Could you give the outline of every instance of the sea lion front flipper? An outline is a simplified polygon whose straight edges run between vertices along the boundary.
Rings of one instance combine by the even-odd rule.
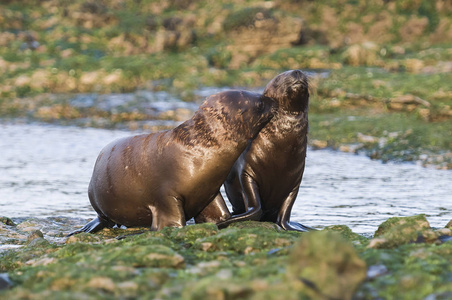
[[[295,187],[284,201],[281,207],[277,217],[276,223],[285,230],[299,231],[303,232],[317,230],[313,228],[299,223],[294,222],[290,222],[290,217],[292,208],[298,193],[299,185]]]
[[[300,223],[292,222],[288,222],[290,228],[285,228],[285,230],[289,230],[305,232],[312,231],[316,231],[317,229],[304,225]]]
[[[176,196],[165,196],[164,199],[166,199],[156,203],[155,202],[155,206],[150,206],[152,214],[152,220],[151,231],[158,231],[166,227],[182,227],[186,225],[186,218],[183,203],[181,199]]]
[[[195,223],[205,223],[207,222],[212,223],[216,223],[230,219],[231,215],[222,196],[220,192],[218,193],[212,201],[212,202],[207,205],[195,218]]]
[[[259,221],[262,215],[262,211],[261,202],[258,185],[254,179],[248,174],[244,172],[241,178],[241,184],[246,207],[247,207],[247,212],[235,215],[229,219],[222,222],[217,223],[218,227],[222,228],[226,227],[232,223],[243,221],[247,221],[251,220],[255,221]]]
[[[70,233],[65,237],[67,237],[84,232],[90,233],[94,233],[99,231],[107,227],[112,227],[116,224],[111,221],[101,217],[99,216],[94,219],[81,228]]]

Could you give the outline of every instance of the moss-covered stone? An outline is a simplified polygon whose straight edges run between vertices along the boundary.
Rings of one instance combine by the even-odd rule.
[[[452,228],[452,220],[450,220],[446,225],[445,227],[448,228]]]
[[[353,232],[352,231],[348,226],[344,225],[334,225],[323,228],[325,229],[323,230],[336,232],[339,233],[345,239],[352,242],[354,245],[359,246],[367,246],[370,240],[363,236]]]
[[[358,299],[394,298],[401,299],[424,299],[431,295],[446,295],[450,291],[450,278],[452,262],[452,243],[446,242],[441,244],[409,243],[385,249],[365,248],[366,239],[354,233],[344,225],[331,226],[323,231],[304,233],[281,231],[270,223],[244,222],[219,231],[213,224],[191,225],[181,228],[166,228],[158,232],[146,231],[140,234],[128,235],[143,230],[121,229],[103,230],[95,234],[83,234],[66,243],[64,238],[56,239],[52,236],[59,232],[43,230],[44,238],[38,236],[26,245],[27,235],[34,235],[32,230],[20,236],[22,247],[0,252],[0,273],[7,273],[12,286],[0,292],[0,299],[66,299],[99,298],[116,299],[120,298],[173,299],[216,298],[233,299],[313,299],[335,296],[345,299],[351,295]],[[26,226],[9,227],[7,233],[22,232],[20,228],[41,227],[46,221],[33,220],[33,224],[26,220]],[[367,281],[361,282],[365,275],[366,268],[362,260],[370,267],[370,276]],[[118,235],[126,236],[122,240],[115,239]]]
[[[66,241],[66,244],[79,243],[97,243],[101,241],[103,239],[97,235],[90,234],[88,233],[83,232],[78,234],[70,236]]]
[[[10,218],[6,217],[0,217],[0,223],[2,223],[9,226],[16,226],[16,225]]]
[[[276,224],[271,222],[246,221],[242,222],[239,222],[233,223],[227,227],[232,228],[237,228],[241,229],[250,228],[258,228],[274,230],[280,231],[283,229]]]
[[[193,284],[188,286],[184,289],[183,294],[186,295],[187,299],[205,299],[209,300],[226,299],[248,299],[253,294],[253,290],[249,283],[245,283],[237,279],[231,279],[226,282],[220,278],[212,278],[208,277]]]
[[[420,214],[420,215],[408,217],[392,217],[387,220],[380,225],[374,235],[374,237],[378,237],[383,235],[391,230],[395,227],[405,225],[409,227],[416,228],[416,230],[429,229],[430,226],[424,214]]]
[[[418,215],[411,217],[393,217],[381,224],[375,234],[375,238],[370,241],[369,247],[374,248],[390,248],[409,243],[423,242],[430,243],[439,243],[438,237],[440,236],[440,233],[433,231],[430,226],[424,215]]]
[[[354,292],[362,281],[366,278],[366,264],[358,255],[356,251],[351,244],[342,238],[340,234],[329,231],[321,231],[317,232],[310,232],[302,236],[299,242],[295,245],[289,258],[289,263],[287,267],[288,280],[300,280],[307,287],[306,291],[314,298],[326,298],[351,299]]]
[[[198,224],[186,226],[178,230],[173,230],[168,234],[168,238],[177,242],[181,242],[189,244],[193,244],[199,239],[209,237],[218,233],[218,228],[215,224],[209,223],[204,223],[202,224]]]
[[[193,248],[205,251],[231,251],[246,254],[272,250],[270,249],[285,247],[291,245],[295,238],[290,234],[280,234],[274,229],[268,229],[259,227],[253,228],[238,229],[238,228],[231,227],[220,231],[218,234],[198,240],[194,243]]]

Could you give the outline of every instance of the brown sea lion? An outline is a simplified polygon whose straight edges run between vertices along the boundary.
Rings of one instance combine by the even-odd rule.
[[[95,232],[103,228],[117,225],[149,227],[153,230],[159,230],[166,226],[180,227],[186,225],[186,221],[196,216],[212,201],[219,201],[215,197],[234,163],[250,142],[273,116],[275,101],[260,94],[243,91],[226,91],[208,97],[191,119],[172,130],[123,138],[109,144],[100,152],[95,165],[88,192],[90,202],[99,216],[81,228],[68,235],[84,232]],[[223,216],[216,216],[222,220],[231,216],[224,205]],[[225,202],[221,198],[217,208]]]
[[[275,99],[278,104],[278,108],[273,119],[263,128],[247,149],[243,152],[235,163],[224,184],[226,193],[233,208],[233,217],[224,221],[214,217],[220,210],[216,205],[221,201],[220,197],[205,209],[207,214],[198,216],[197,221],[208,221],[217,223],[219,227],[224,227],[234,222],[245,220],[257,220],[274,222],[286,230],[306,231],[314,229],[298,223],[290,222],[291,209],[298,193],[304,170],[307,145],[308,123],[308,108],[309,96],[307,76],[301,70],[291,70],[278,75],[269,82],[262,95]]]

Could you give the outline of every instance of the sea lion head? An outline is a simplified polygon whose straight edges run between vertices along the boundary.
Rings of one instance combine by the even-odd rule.
[[[263,95],[273,98],[278,104],[280,110],[286,110],[292,112],[302,112],[307,109],[309,100],[308,82],[308,78],[301,70],[289,70],[278,75],[271,80],[266,86]]]
[[[259,132],[272,118],[277,107],[277,103],[272,98],[256,93],[238,90],[231,90],[218,93],[207,98],[201,106],[199,111],[212,123],[212,127],[216,123],[221,126],[227,135],[238,134],[243,136],[248,139],[256,137]]]

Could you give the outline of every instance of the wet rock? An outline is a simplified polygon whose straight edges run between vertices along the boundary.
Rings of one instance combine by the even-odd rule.
[[[292,244],[297,237],[297,235],[293,235],[290,233],[278,233],[274,228],[270,229],[260,227],[240,229],[232,227],[221,230],[218,234],[197,240],[193,245],[193,249],[202,249],[209,252],[218,251],[231,251],[246,254],[265,252],[275,248],[283,248]]]
[[[389,219],[380,225],[378,229],[375,233],[375,238],[371,240],[368,247],[371,248],[393,248],[404,244],[413,243],[432,243],[439,242],[438,238],[439,234],[433,231],[430,226],[424,215],[419,215],[411,217],[394,217]]]
[[[36,231],[32,231],[28,236],[27,239],[27,243],[29,243],[35,239],[40,238],[44,238],[44,237],[43,233],[39,230],[34,230]]]
[[[316,232],[309,232],[303,235],[298,243],[294,246],[288,262],[287,271],[287,276],[289,280],[299,280],[304,284],[304,288],[311,298],[350,299],[360,283],[366,278],[366,264],[357,254],[353,246],[342,238],[338,233],[327,231],[320,231]]]
[[[252,228],[260,228],[272,230],[282,230],[282,228],[276,224],[271,222],[267,222],[249,221],[245,221],[243,222],[239,222],[233,223],[227,227],[232,228],[237,228],[241,229]]]
[[[450,220],[446,225],[445,227],[448,228],[452,228],[452,220]]]
[[[200,239],[215,235],[219,232],[218,228],[215,224],[209,223],[205,223],[201,224],[189,225],[176,230],[175,230],[169,234],[169,238],[173,240],[178,242],[182,242],[192,244],[196,242],[199,238]]]
[[[41,229],[43,226],[42,222],[41,222],[37,219],[28,219],[22,222],[17,225],[17,228],[21,230],[21,231],[30,232],[38,230],[42,230]]]
[[[78,234],[70,236],[66,241],[66,244],[79,243],[79,242],[88,243],[97,243],[102,241],[102,238],[97,235],[95,235],[88,233],[83,232]]]
[[[27,246],[30,247],[46,247],[51,243],[45,239],[41,237],[37,237],[28,242]]]
[[[253,289],[247,284],[242,283],[237,280],[222,281],[217,278],[208,277],[197,282],[191,286],[188,286],[183,292],[184,295],[186,295],[187,299],[204,299],[208,300],[227,299],[248,299],[253,293]]]
[[[161,245],[147,245],[125,244],[107,250],[100,254],[101,258],[100,258],[105,264],[114,265],[130,265],[136,267],[147,267],[170,268],[185,268],[185,258],[169,247]]]
[[[382,276],[388,273],[388,270],[386,266],[381,264],[379,265],[375,265],[369,266],[368,270],[367,271],[367,278],[369,279],[373,279],[377,277]]]
[[[403,225],[407,225],[418,230],[426,229],[430,229],[430,226],[424,214],[410,217],[394,217],[390,218],[384,222],[380,225],[375,233],[374,237],[378,237],[383,235],[389,232],[395,227]]]
[[[6,217],[0,217],[0,223],[3,223],[5,225],[12,226],[16,226],[16,225],[10,218]]]
[[[12,282],[9,279],[9,277],[7,273],[0,273],[0,291],[4,289],[6,289],[12,286]]]
[[[339,233],[342,237],[351,242],[355,245],[360,245],[367,246],[370,240],[363,236],[353,232],[352,231],[348,226],[344,225],[333,225],[325,228],[324,230],[329,231],[333,231]]]

